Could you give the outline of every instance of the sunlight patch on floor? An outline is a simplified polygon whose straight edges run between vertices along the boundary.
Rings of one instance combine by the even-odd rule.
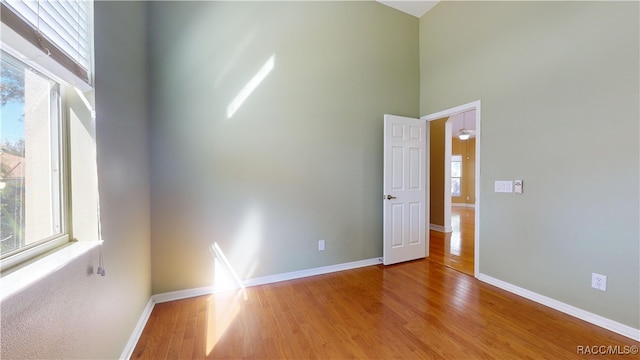
[[[254,205],[248,209],[236,234],[227,246],[215,242],[210,246],[214,259],[214,287],[216,291],[208,301],[207,310],[206,354],[210,354],[220,339],[229,329],[237,316],[243,308],[248,298],[244,280],[250,279],[258,263],[258,257],[263,236],[262,217],[260,207]]]
[[[243,282],[233,268],[222,250],[218,244],[214,243],[211,248],[215,256],[214,263],[216,289],[230,289],[213,294],[207,303],[207,321],[206,352],[208,356],[220,339],[226,332],[242,308],[244,302],[248,299],[246,290]]]
[[[451,235],[449,246],[449,253],[454,255],[461,256],[461,235],[460,218],[460,214],[453,214],[451,218],[452,227],[453,231]]]
[[[243,308],[246,297],[246,293],[243,288],[242,290],[229,291],[212,295],[207,302],[207,324],[206,347],[206,354],[209,355],[223,335],[227,332],[237,316]]]

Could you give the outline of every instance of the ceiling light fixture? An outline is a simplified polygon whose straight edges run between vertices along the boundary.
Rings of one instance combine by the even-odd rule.
[[[471,130],[467,130],[466,127],[466,113],[467,112],[463,113],[463,126],[461,130],[459,131],[457,135],[460,140],[468,140],[474,132]]]

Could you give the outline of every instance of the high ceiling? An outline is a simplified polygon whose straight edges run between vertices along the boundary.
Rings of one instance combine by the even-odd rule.
[[[437,4],[440,0],[381,0],[377,0],[378,2],[396,9],[419,18]]]
[[[382,4],[393,8],[419,18],[423,16],[427,12],[440,2],[440,0],[375,0]],[[464,128],[473,131],[475,134],[476,127],[475,110],[474,110],[454,115],[449,118],[452,125],[452,136],[456,137],[459,131]],[[474,133],[471,137],[475,137]]]

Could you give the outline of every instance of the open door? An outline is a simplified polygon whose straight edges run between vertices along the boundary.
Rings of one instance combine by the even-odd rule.
[[[384,115],[384,160],[383,199],[384,203],[383,228],[383,263],[387,265],[426,257],[426,216],[427,190],[426,171],[428,163],[427,154],[427,122],[423,120],[390,115]]]

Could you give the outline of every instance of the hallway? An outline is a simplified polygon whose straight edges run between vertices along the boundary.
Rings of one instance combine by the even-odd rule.
[[[446,233],[430,230],[429,255],[427,259],[469,275],[474,276],[474,241],[475,219],[475,208],[458,207],[454,206],[451,212],[451,218],[453,231],[450,233]]]

